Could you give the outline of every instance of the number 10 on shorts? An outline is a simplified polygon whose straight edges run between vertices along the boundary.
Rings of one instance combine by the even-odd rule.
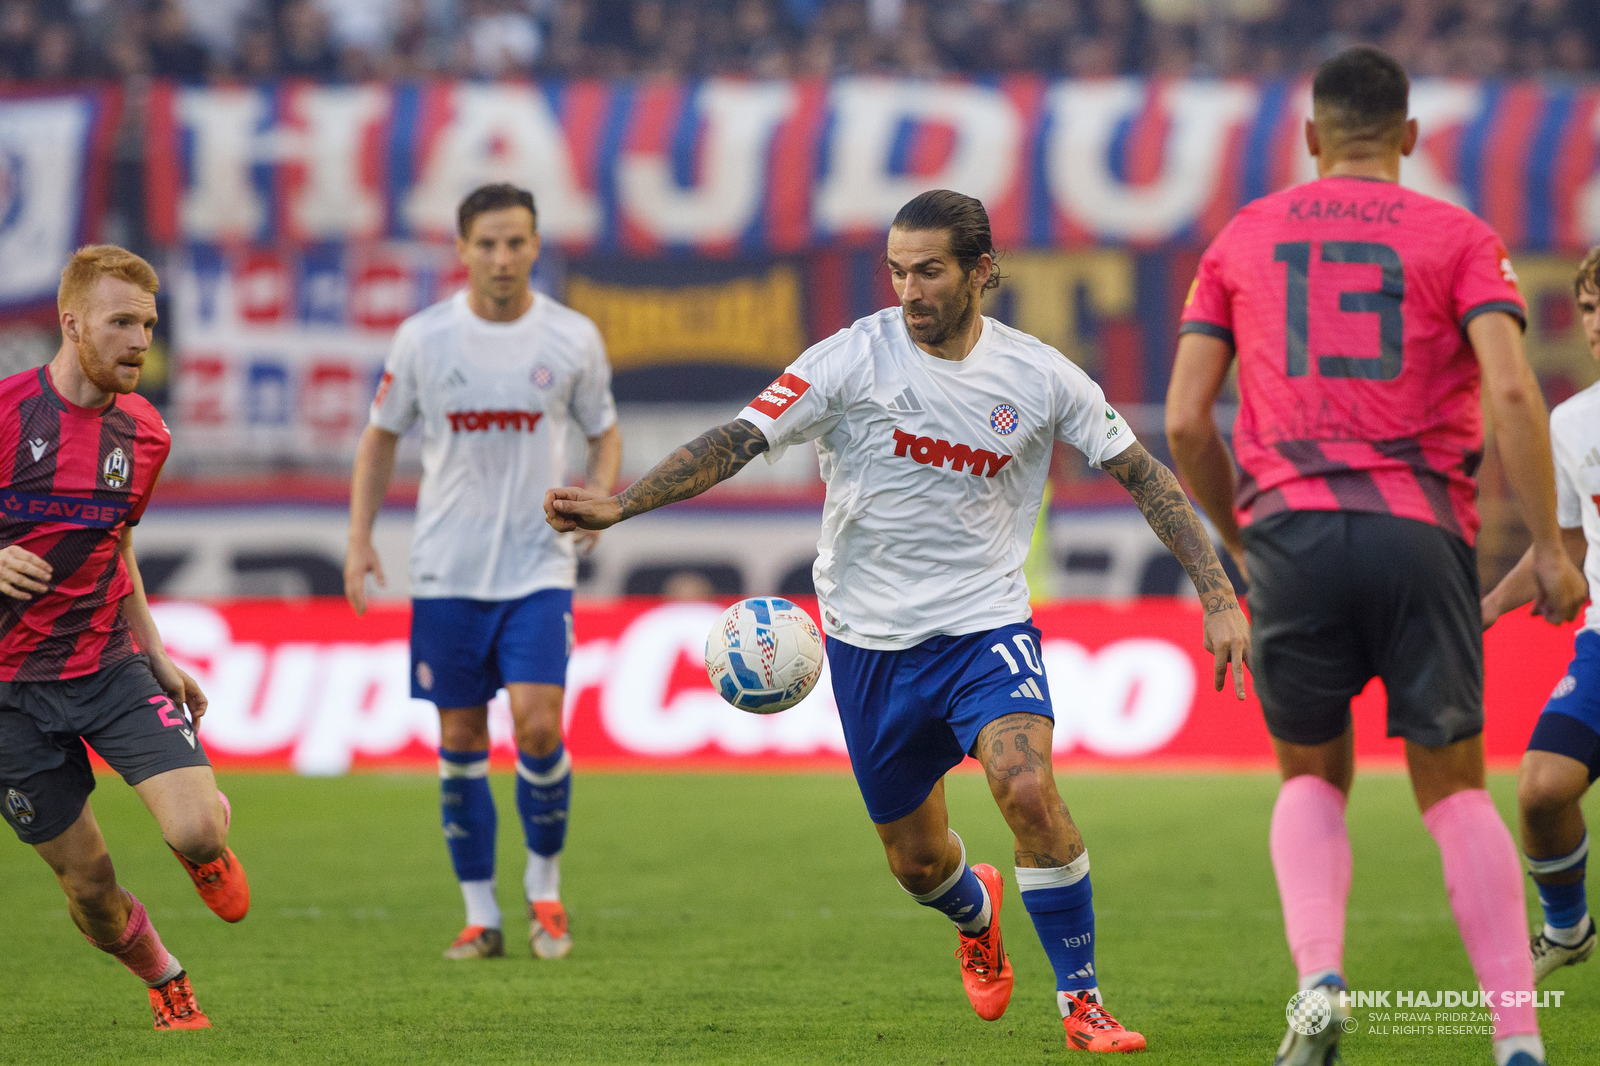
[[[1013,637],[1013,643],[1020,653],[1024,663],[1033,674],[1043,676],[1044,672],[1040,662],[1040,657],[1029,634],[1018,634]],[[996,643],[991,647],[991,651],[998,654],[1004,661],[1013,675],[1019,674],[1021,670],[1016,660],[1004,643]]]

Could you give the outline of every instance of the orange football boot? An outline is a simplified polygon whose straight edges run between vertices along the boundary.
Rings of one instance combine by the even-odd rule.
[[[174,850],[174,854],[189,874],[201,898],[212,911],[224,920],[231,923],[240,921],[248,914],[250,903],[250,893],[246,876],[231,848],[225,848],[221,856],[209,863],[196,865]]]
[[[455,960],[504,957],[503,935],[501,930],[484,926],[470,925],[464,928],[452,944],[443,954],[443,958]]]
[[[536,901],[529,904],[531,924],[530,929],[530,949],[535,957],[546,959],[562,958],[571,952],[572,940],[569,930],[567,915],[560,901]]]
[[[1095,1000],[1068,992],[1062,992],[1072,1007],[1071,1012],[1063,1020],[1067,1048],[1096,1052],[1126,1053],[1146,1050],[1146,1040],[1140,1033],[1128,1031],[1118,1022]]]
[[[990,864],[979,864],[972,867],[974,873],[987,889],[991,904],[991,919],[988,929],[978,936],[968,936],[958,930],[959,944],[956,955],[959,960],[964,989],[976,1013],[986,1021],[998,1020],[1006,1012],[1013,989],[1013,970],[1003,947],[1000,928],[1000,915],[1004,885],[1001,874]]]
[[[154,1029],[159,1030],[192,1030],[212,1027],[208,1017],[198,1008],[186,972],[182,971],[164,984],[147,990],[154,1017]]]

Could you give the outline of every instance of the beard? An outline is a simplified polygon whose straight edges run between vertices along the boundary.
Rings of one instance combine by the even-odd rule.
[[[908,331],[917,343],[932,346],[941,345],[969,326],[977,303],[971,292],[963,288],[960,295],[942,306],[923,303],[903,305],[903,315]],[[912,313],[931,315],[931,321],[919,326],[911,324],[908,316]]]
[[[133,392],[137,385],[139,376],[136,372],[131,384],[125,382],[119,372],[121,365],[117,360],[107,357],[94,342],[91,334],[85,331],[78,344],[78,359],[80,368],[86,378],[97,388],[109,393],[124,394]],[[140,367],[143,360],[140,356]]]

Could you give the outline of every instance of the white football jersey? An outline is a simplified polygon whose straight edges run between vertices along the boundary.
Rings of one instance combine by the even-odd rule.
[[[1556,479],[1559,525],[1565,529],[1583,528],[1588,546],[1584,569],[1589,585],[1591,601],[1583,629],[1600,631],[1600,514],[1595,503],[1600,491],[1600,383],[1578,393],[1554,408],[1549,417]]]
[[[1091,378],[1049,345],[987,317],[979,340],[963,361],[948,361],[928,355],[911,342],[899,306],[881,311],[809,349],[739,415],[764,433],[772,462],[791,444],[815,439],[827,491],[814,581],[828,635],[871,650],[904,650],[936,635],[963,635],[1026,620],[1031,614],[1023,566],[1043,495],[1055,440],[1074,445],[1097,467],[1133,443],[1134,435]]]
[[[418,598],[463,598],[498,601],[520,598],[541,589],[574,587],[577,569],[571,535],[556,534],[542,518],[545,490],[564,484],[569,423],[575,423],[587,438],[599,436],[616,421],[608,361],[600,335],[592,320],[539,293],[530,309],[512,323],[491,322],[472,313],[464,291],[405,320],[396,334],[371,414],[371,424],[400,435],[421,418],[423,468],[411,558],[412,594]]]

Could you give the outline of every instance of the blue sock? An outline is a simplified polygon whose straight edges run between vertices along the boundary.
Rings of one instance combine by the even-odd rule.
[[[494,878],[497,815],[488,780],[489,751],[455,752],[441,748],[439,769],[443,829],[457,879],[464,882],[488,881]]]
[[[1094,966],[1094,919],[1088,857],[1086,851],[1066,867],[1041,869],[1016,867],[1016,873],[1024,907],[1028,911],[1055,973],[1058,991],[1083,992],[1096,989],[1098,984]]]
[[[1554,929],[1568,929],[1580,924],[1588,911],[1586,899],[1585,880],[1581,879],[1571,884],[1547,884],[1535,881],[1547,925]],[[1535,876],[1585,871],[1589,842],[1587,832],[1578,847],[1566,855],[1545,859],[1527,858],[1527,866]]]
[[[519,752],[517,766],[516,799],[528,849],[538,855],[546,858],[556,855],[562,850],[567,827],[571,781],[571,764],[563,744],[558,743],[554,751],[542,758]]]
[[[986,890],[966,861],[964,846],[957,835],[951,832],[961,849],[961,860],[955,871],[939,886],[926,894],[908,893],[919,903],[937,910],[951,918],[959,930],[969,936],[981,934],[989,927],[992,912]]]

